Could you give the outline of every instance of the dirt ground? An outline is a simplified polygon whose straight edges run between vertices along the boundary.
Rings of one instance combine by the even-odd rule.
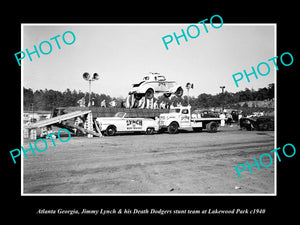
[[[23,188],[24,194],[151,194],[255,194],[274,194],[274,162],[269,168],[261,167],[261,171],[252,166],[253,174],[247,170],[241,173],[241,180],[234,169],[236,165],[249,161],[249,165],[254,163],[253,157],[258,158],[263,153],[268,153],[274,149],[274,131],[241,131],[237,125],[232,127],[220,127],[217,133],[198,132],[187,132],[171,135],[167,133],[147,136],[140,134],[134,135],[130,134],[99,138],[73,137],[66,143],[55,140],[56,147],[53,146],[51,140],[47,138],[48,148],[45,152],[36,152],[35,157],[28,151],[28,159],[23,158]],[[28,147],[28,141],[24,140],[24,148]],[[43,149],[43,142],[38,142],[38,146]],[[269,164],[268,157],[264,164]]]

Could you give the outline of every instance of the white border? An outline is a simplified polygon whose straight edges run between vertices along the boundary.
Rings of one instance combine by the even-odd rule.
[[[229,193],[207,194],[158,194],[141,193],[135,194],[121,194],[117,193],[101,194],[68,194],[70,193],[62,194],[58,193],[56,194],[50,194],[46,193],[40,194],[30,193],[24,193],[23,178],[24,175],[23,170],[23,154],[21,154],[21,196],[164,196],[168,197],[179,196],[277,196],[277,165],[276,154],[274,154],[274,193],[237,193],[233,194]],[[176,26],[181,25],[191,25],[188,23],[159,23],[155,24],[151,23],[132,23],[128,24],[110,23],[97,23],[93,24],[79,23],[42,23],[38,24],[34,23],[21,23],[21,49],[24,49],[23,42],[23,38],[24,26],[131,26],[135,25],[142,26],[168,26],[172,25]],[[277,23],[245,23],[241,24],[229,23],[223,23],[223,26],[274,26],[274,56],[277,56]],[[277,147],[277,71],[278,70],[274,69],[274,83],[275,87],[274,104],[274,118],[275,122],[274,137],[274,149],[278,148]],[[24,63],[21,66],[21,146],[23,146],[23,95],[23,81]]]

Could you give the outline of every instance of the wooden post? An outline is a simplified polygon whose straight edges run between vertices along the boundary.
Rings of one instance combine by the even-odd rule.
[[[102,134],[100,129],[98,125],[96,120],[94,120],[94,122],[96,129],[100,136],[98,137],[102,137]]]
[[[29,139],[29,129],[25,128],[23,130],[23,137],[27,139],[28,137]]]
[[[90,131],[93,131],[93,124],[92,117],[92,113],[90,113],[92,112],[88,113],[85,125],[87,126],[84,128]],[[93,136],[92,134],[88,133],[88,138],[92,138]]]
[[[36,129],[30,129],[30,139],[32,140],[36,140],[37,138],[37,134]]]

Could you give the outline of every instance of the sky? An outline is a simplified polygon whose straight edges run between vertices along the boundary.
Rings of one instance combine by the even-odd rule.
[[[235,84],[232,75],[245,70],[250,74],[252,65],[255,69],[258,64],[276,56],[275,41],[275,24],[223,24],[222,28],[216,29],[206,22],[208,33],[205,32],[203,25],[198,25],[201,34],[195,39],[188,37],[187,43],[183,38],[179,38],[180,46],[176,42],[173,33],[180,35],[183,28],[185,32],[190,24],[22,24],[22,52],[26,49],[30,52],[34,51],[34,44],[38,49],[40,42],[49,41],[52,46],[52,52],[47,55],[40,54],[40,58],[35,54],[31,54],[32,62],[27,56],[21,61],[23,86],[34,90],[49,89],[64,91],[68,88],[74,90],[88,92],[88,82],[81,77],[84,72],[100,74],[100,78],[92,83],[92,92],[100,94],[105,94],[115,97],[126,97],[133,84],[141,81],[143,77],[151,72],[157,72],[165,76],[167,80],[175,81],[184,87],[187,82],[194,83],[194,89],[190,90],[190,95],[197,96],[202,93],[215,94],[221,92],[220,86],[226,86],[225,91],[236,92],[247,88],[256,90],[275,82],[275,76],[274,65],[269,61],[271,70],[268,76],[250,76],[250,84],[245,78],[239,82],[239,88]],[[68,45],[63,42],[62,35],[67,31],[72,31],[76,38],[74,44]],[[173,42],[168,45],[169,51],[165,48],[162,38],[167,35],[173,35]],[[57,35],[61,35],[57,39],[62,49],[58,49],[55,40],[49,40]],[[73,37],[69,34],[65,34],[66,41],[71,42]],[[42,44],[45,52],[49,51],[47,44]],[[195,35],[195,29],[190,29],[191,35]],[[260,68],[264,72],[265,66]]]

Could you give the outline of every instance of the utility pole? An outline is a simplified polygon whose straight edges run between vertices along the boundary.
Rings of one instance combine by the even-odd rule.
[[[224,92],[225,86],[220,86],[220,87],[222,90],[222,100],[225,100],[223,99],[224,95]],[[222,101],[222,111],[224,111],[224,105]]]
[[[220,87],[222,90],[222,94],[224,94],[224,92],[225,86],[220,86]]]
[[[190,104],[190,100],[189,91],[192,87],[193,90],[194,85],[193,84],[188,82],[186,85],[186,87],[188,94],[188,107]]]
[[[83,79],[89,82],[89,98],[88,107],[91,107],[91,82],[99,79],[99,75],[96,73],[95,72],[92,76],[88,73],[86,71],[83,75]],[[93,131],[93,117],[91,112],[89,113],[88,113],[84,126],[84,128],[89,130],[92,131]],[[90,133],[88,133],[88,138],[92,138],[94,136]]]
[[[91,82],[99,79],[99,75],[96,73],[93,74],[93,76],[90,76],[90,74],[86,72],[83,74],[83,79],[87,81],[89,81],[89,98],[88,107],[92,106],[91,105]]]

